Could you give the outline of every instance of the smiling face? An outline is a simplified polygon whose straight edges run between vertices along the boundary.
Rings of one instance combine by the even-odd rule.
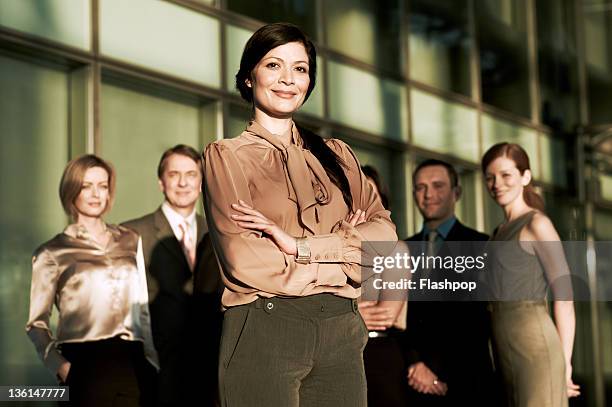
[[[521,174],[514,161],[504,155],[493,160],[487,167],[484,174],[487,188],[491,196],[499,206],[504,207],[513,203],[518,199],[523,199],[523,189],[531,182],[531,174],[530,170],[526,170]]]
[[[442,222],[454,215],[455,205],[459,197],[459,187],[452,187],[450,177],[446,167],[439,165],[434,165],[421,168],[414,177],[414,196],[419,210],[426,222]]]
[[[163,173],[159,181],[160,190],[163,192],[167,201],[174,210],[185,216],[189,215],[193,210],[199,197],[202,179],[200,168],[198,164],[191,158],[181,154],[172,154],[166,160]]]
[[[81,190],[74,203],[77,213],[77,220],[83,217],[98,218],[103,215],[110,201],[109,184],[109,175],[106,170],[100,167],[93,167],[86,170],[81,186]]]
[[[277,118],[287,118],[292,116],[304,102],[310,82],[309,71],[309,59],[304,45],[299,42],[290,42],[272,49],[263,57],[251,72],[251,79],[247,79],[245,84],[252,89],[255,110],[262,112],[269,116]]]

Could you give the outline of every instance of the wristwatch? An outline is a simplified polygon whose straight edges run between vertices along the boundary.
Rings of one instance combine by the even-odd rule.
[[[310,263],[311,254],[310,247],[308,241],[306,237],[297,237],[296,240],[297,251],[296,262],[302,264],[306,264]]]

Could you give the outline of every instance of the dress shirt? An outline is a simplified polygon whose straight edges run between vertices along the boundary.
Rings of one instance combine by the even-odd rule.
[[[43,362],[55,374],[64,360],[57,345],[68,342],[86,342],[106,339],[118,336],[124,340],[143,341],[146,358],[158,369],[157,355],[153,346],[148,305],[147,287],[141,241],[136,233],[122,226],[106,225],[111,236],[105,248],[91,238],[85,228],[74,223],[34,252],[32,276],[29,319],[26,326],[26,330]],[[56,339],[50,329],[49,320],[54,302],[58,310],[59,316]]]
[[[326,144],[343,160],[353,202],[352,212],[358,209],[366,211],[367,221],[355,227],[344,220],[349,213],[341,191],[330,180],[318,159],[304,147],[295,124],[286,135],[274,135],[255,122],[251,122],[238,138],[221,140],[209,145],[204,154],[205,181],[205,206],[210,235],[221,266],[225,288],[222,299],[223,305],[227,307],[253,302],[257,297],[288,296],[304,296],[321,293],[329,293],[348,298],[356,298],[360,295],[362,248],[369,241],[397,241],[394,225],[387,211],[360,168],[359,162],[349,147],[341,141],[335,139],[325,140]],[[238,226],[231,216],[235,212],[230,206],[240,200],[245,201],[292,236],[306,237],[311,251],[311,258],[308,264],[297,263],[294,256],[283,253],[272,240],[263,233]]]
[[[164,215],[168,221],[174,234],[176,238],[179,242],[183,239],[183,232],[181,227],[185,222],[188,224],[188,228],[189,234],[193,242],[197,242],[197,230],[196,213],[195,209],[186,217],[184,217],[173,209],[167,201],[164,201],[161,207]]]
[[[438,233],[437,239],[446,240],[449,233],[455,224],[457,220],[455,216],[451,216],[451,217],[442,223],[435,229]],[[427,226],[424,222],[422,229],[423,240],[427,240],[428,235],[431,230]]]

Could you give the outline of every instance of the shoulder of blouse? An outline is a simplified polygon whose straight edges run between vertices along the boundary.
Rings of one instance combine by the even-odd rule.
[[[326,145],[331,148],[334,152],[340,156],[340,157],[348,167],[356,166],[359,167],[359,163],[357,157],[348,144],[341,140],[333,138],[325,140]]]
[[[65,247],[66,243],[66,237],[68,236],[63,233],[59,233],[49,240],[45,242],[36,248],[33,253],[33,257],[38,257],[41,253],[46,252],[52,257],[54,258],[53,253],[56,250]]]

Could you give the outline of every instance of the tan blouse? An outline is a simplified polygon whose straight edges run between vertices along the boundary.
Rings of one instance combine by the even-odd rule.
[[[238,138],[221,140],[209,145],[204,154],[205,181],[205,208],[213,244],[219,260],[225,285],[222,302],[225,307],[249,303],[258,297],[287,296],[304,296],[321,293],[331,293],[348,298],[357,298],[360,294],[361,270],[361,244],[368,241],[397,241],[395,227],[377,195],[361,170],[357,158],[346,144],[336,139],[326,140],[327,145],[341,157],[347,166],[345,170],[353,199],[353,211],[360,209],[366,211],[367,221],[354,228],[344,220],[349,212],[340,190],[330,180],[320,162],[307,150],[302,148],[302,141],[294,124],[290,133],[281,136],[273,135],[256,122],[252,122]],[[272,240],[260,232],[241,228],[230,216],[235,213],[230,206],[242,199],[274,222],[290,235],[307,238],[311,251],[310,264],[297,263],[294,256],[283,253]]]
[[[84,227],[74,224],[37,249],[34,254],[32,276],[29,319],[25,329],[46,366],[55,374],[65,360],[56,346],[65,342],[81,342],[101,340],[118,336],[126,340],[143,342],[147,359],[155,366],[159,367],[151,336],[146,279],[140,239],[136,233],[122,226],[106,225],[112,236],[105,248],[90,238]],[[59,312],[59,320],[55,338],[49,328],[49,320],[54,302]]]

